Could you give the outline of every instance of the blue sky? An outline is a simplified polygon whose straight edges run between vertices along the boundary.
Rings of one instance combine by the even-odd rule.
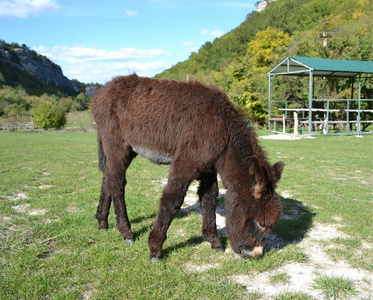
[[[0,0],[0,39],[10,43],[15,42],[26,45],[49,58],[62,67],[65,76],[87,83],[92,82],[104,83],[116,75],[124,75],[134,72],[142,76],[152,76],[188,58],[191,52],[196,50],[207,41],[212,41],[235,28],[245,20],[247,14],[254,10],[257,0],[217,1],[191,0],[101,0]]]

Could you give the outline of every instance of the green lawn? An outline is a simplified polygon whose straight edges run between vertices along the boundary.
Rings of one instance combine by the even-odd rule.
[[[255,261],[242,260],[231,252],[217,253],[201,237],[201,216],[193,211],[181,213],[172,223],[164,247],[164,258],[161,263],[151,263],[148,253],[147,239],[156,215],[162,186],[160,182],[167,177],[168,166],[156,166],[138,157],[129,168],[126,196],[129,215],[136,238],[135,245],[127,246],[116,229],[114,213],[110,214],[110,229],[105,233],[98,231],[96,221],[93,217],[98,203],[101,180],[97,165],[96,133],[0,133],[0,299],[255,299],[260,299],[229,278],[235,275],[251,275],[270,270],[290,262],[307,262],[307,257],[297,243],[315,223],[338,224],[347,238],[333,240],[335,246],[327,251],[330,257],[346,260],[352,266],[373,272],[373,207],[372,203],[373,137],[357,138],[353,136],[333,137],[322,137],[292,141],[272,140],[260,140],[272,163],[282,159],[286,164],[282,179],[279,185],[279,191],[286,195],[284,202],[284,212],[291,212],[293,207],[300,208],[305,212],[295,219],[283,219],[274,231],[278,238],[285,242],[281,250],[268,248],[263,258]],[[288,295],[280,299],[303,299],[304,295]],[[193,271],[196,266],[208,266],[204,272]],[[274,281],[287,281],[287,276],[282,275]]]

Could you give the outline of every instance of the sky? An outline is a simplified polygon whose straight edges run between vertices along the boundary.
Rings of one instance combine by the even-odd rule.
[[[255,0],[220,1],[186,0],[22,0],[0,0],[0,39],[8,43],[24,44],[41,54],[46,56],[61,67],[65,76],[86,83],[105,83],[114,76],[125,75],[135,72],[140,76],[153,76],[188,58],[193,51],[197,51],[206,42],[220,37],[240,25],[251,11],[255,10]]]

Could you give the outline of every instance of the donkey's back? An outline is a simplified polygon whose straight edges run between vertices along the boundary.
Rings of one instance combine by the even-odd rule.
[[[134,152],[158,164],[170,164],[177,152],[185,150],[204,155],[198,159],[203,159],[207,162],[216,159],[224,149],[227,142],[228,132],[227,115],[234,109],[224,93],[212,86],[208,86],[195,82],[187,82],[164,80],[158,80],[130,75],[115,78],[97,92],[92,102],[92,110],[97,126],[99,134],[105,145],[111,142],[105,140],[107,135],[112,139],[111,135],[115,130],[115,135],[123,140],[126,145],[130,145]]]

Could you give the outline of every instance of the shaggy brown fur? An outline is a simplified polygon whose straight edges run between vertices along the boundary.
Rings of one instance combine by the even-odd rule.
[[[103,172],[101,194],[96,216],[100,230],[108,228],[107,220],[111,202],[113,202],[117,220],[117,227],[126,241],[133,244],[134,238],[127,215],[124,194],[126,179],[126,171],[132,161],[138,154],[158,164],[170,164],[168,182],[163,191],[153,229],[150,233],[148,241],[151,259],[156,260],[162,258],[162,246],[166,238],[166,233],[174,216],[179,211],[190,183],[195,179],[201,181],[198,193],[201,203],[203,219],[203,236],[216,250],[224,250],[224,246],[217,234],[215,213],[218,192],[217,173],[219,174],[226,189],[225,208],[227,232],[233,249],[244,257],[252,257],[252,250],[256,247],[264,245],[264,237],[275,225],[279,221],[281,209],[280,198],[274,191],[284,166],[283,161],[271,166],[258,143],[255,133],[248,128],[241,115],[236,112],[225,93],[215,87],[195,82],[183,82],[142,78],[135,75],[117,77],[98,90],[92,101],[91,109],[98,128],[100,165]]]

